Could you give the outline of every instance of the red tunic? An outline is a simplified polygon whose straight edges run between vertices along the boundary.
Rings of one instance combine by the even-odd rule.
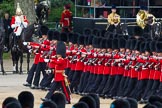
[[[64,59],[62,58],[56,60],[52,60],[53,63],[55,63],[55,76],[54,81],[64,81],[64,71],[66,63]]]

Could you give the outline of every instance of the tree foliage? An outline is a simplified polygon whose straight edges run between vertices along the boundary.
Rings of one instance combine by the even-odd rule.
[[[1,10],[0,14],[1,16],[5,13],[3,12],[8,12],[11,16],[15,14],[14,1],[15,0],[3,0],[3,1],[0,5],[0,10]]]
[[[48,21],[53,22],[53,21],[56,22],[60,20],[61,14],[63,10],[64,5],[66,4],[70,4],[71,5],[71,9],[70,9],[74,14],[75,9],[74,11],[74,3],[70,0],[51,0],[51,7]]]

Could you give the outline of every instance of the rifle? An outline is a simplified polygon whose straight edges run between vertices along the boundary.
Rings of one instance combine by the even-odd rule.
[[[104,65],[108,66],[112,65],[109,63],[113,60],[111,59],[110,58],[106,64]]]
[[[152,62],[149,66],[150,69],[153,69],[154,62]]]
[[[159,68],[160,64],[160,61],[156,66],[155,64],[155,70],[160,70],[160,66]]]
[[[98,64],[102,64],[102,63],[105,59],[106,58],[102,58],[99,62],[98,60]]]
[[[133,62],[131,60],[126,67],[125,65],[125,70],[129,70],[130,68],[130,64],[131,66]]]
[[[75,62],[74,61],[77,57],[77,55],[73,56],[73,58],[71,59],[71,63]]]
[[[143,66],[143,63],[139,63],[136,67],[135,70],[138,71],[139,71],[140,67]]]

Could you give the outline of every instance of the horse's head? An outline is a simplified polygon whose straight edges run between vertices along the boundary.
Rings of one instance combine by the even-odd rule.
[[[23,31],[21,35],[22,42],[23,41],[24,41],[28,42],[34,40],[31,38],[36,37],[38,37],[40,34],[40,29],[41,25],[38,23],[36,22],[30,25],[25,29]]]

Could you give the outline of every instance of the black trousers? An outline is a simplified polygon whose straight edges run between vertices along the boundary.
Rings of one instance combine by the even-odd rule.
[[[136,88],[135,89],[134,93],[133,94],[133,98],[137,99],[139,101],[141,99],[142,95],[143,94],[147,84],[148,80],[146,79],[142,79],[144,80],[139,80]]]
[[[27,82],[30,84],[32,84],[33,77],[34,75],[35,70],[36,72],[37,64],[33,64],[28,73],[28,75],[26,81]]]
[[[153,85],[154,81],[152,78],[151,80],[149,80],[145,89],[144,93],[141,98],[144,99],[145,99],[148,93],[151,89]]]
[[[115,78],[114,83],[111,89],[110,90],[109,94],[113,96],[116,96],[117,94],[117,89],[118,91],[120,80],[121,82],[122,75],[117,75]]]
[[[98,88],[102,81],[103,76],[104,75],[100,74],[98,75],[97,75],[96,79],[92,85],[92,86],[89,91],[91,93],[96,93],[97,88]]]
[[[88,82],[88,85],[87,92],[90,93],[90,91],[97,77],[97,74],[93,74],[92,79],[90,82],[89,84]]]
[[[38,86],[39,86],[40,76],[42,71],[43,76],[44,76],[46,72],[45,71],[46,67],[46,63],[44,62],[39,62],[36,69],[36,73],[34,79],[33,85]]]
[[[44,76],[40,83],[40,86],[43,87],[50,87],[52,81],[54,77],[53,71],[52,73],[46,74]]]
[[[111,88],[112,87],[116,76],[112,75],[114,76],[110,75],[107,81],[104,89],[103,88],[103,93],[101,94],[108,94]]]
[[[137,78],[133,78],[131,79],[130,77],[127,88],[123,90],[123,95],[121,96],[124,96],[129,97],[131,93],[135,87],[137,83],[138,79],[137,81]]]
[[[86,93],[88,92],[88,88],[92,81],[92,79],[94,75],[95,74],[90,73],[88,79],[86,84],[85,82],[85,88],[83,88],[83,92]]]
[[[87,82],[88,82],[88,78],[90,73],[88,72],[83,72],[81,76],[79,86],[78,84],[78,89],[80,93],[82,93],[85,87]]]
[[[69,78],[68,74],[69,76],[70,68],[66,68],[65,71],[65,73]]]
[[[76,90],[79,84],[80,80],[80,79],[82,72],[83,71],[75,71],[70,85],[70,89],[73,90],[75,88]]]
[[[68,75],[68,78],[71,83],[72,81],[72,80],[75,70],[71,70]]]
[[[50,99],[56,90],[60,89],[61,88],[66,97],[66,100],[70,102],[70,95],[65,84],[65,81],[53,81],[51,85],[51,89],[50,90],[45,97],[45,98]]]
[[[125,82],[127,78],[128,77],[124,77],[124,75],[121,79],[120,83],[119,84],[118,93],[117,91],[117,96],[123,96],[124,86]]]
[[[102,94],[104,88],[107,81],[109,77],[109,75],[104,75],[102,78],[102,80],[97,90],[96,91],[97,94]]]

